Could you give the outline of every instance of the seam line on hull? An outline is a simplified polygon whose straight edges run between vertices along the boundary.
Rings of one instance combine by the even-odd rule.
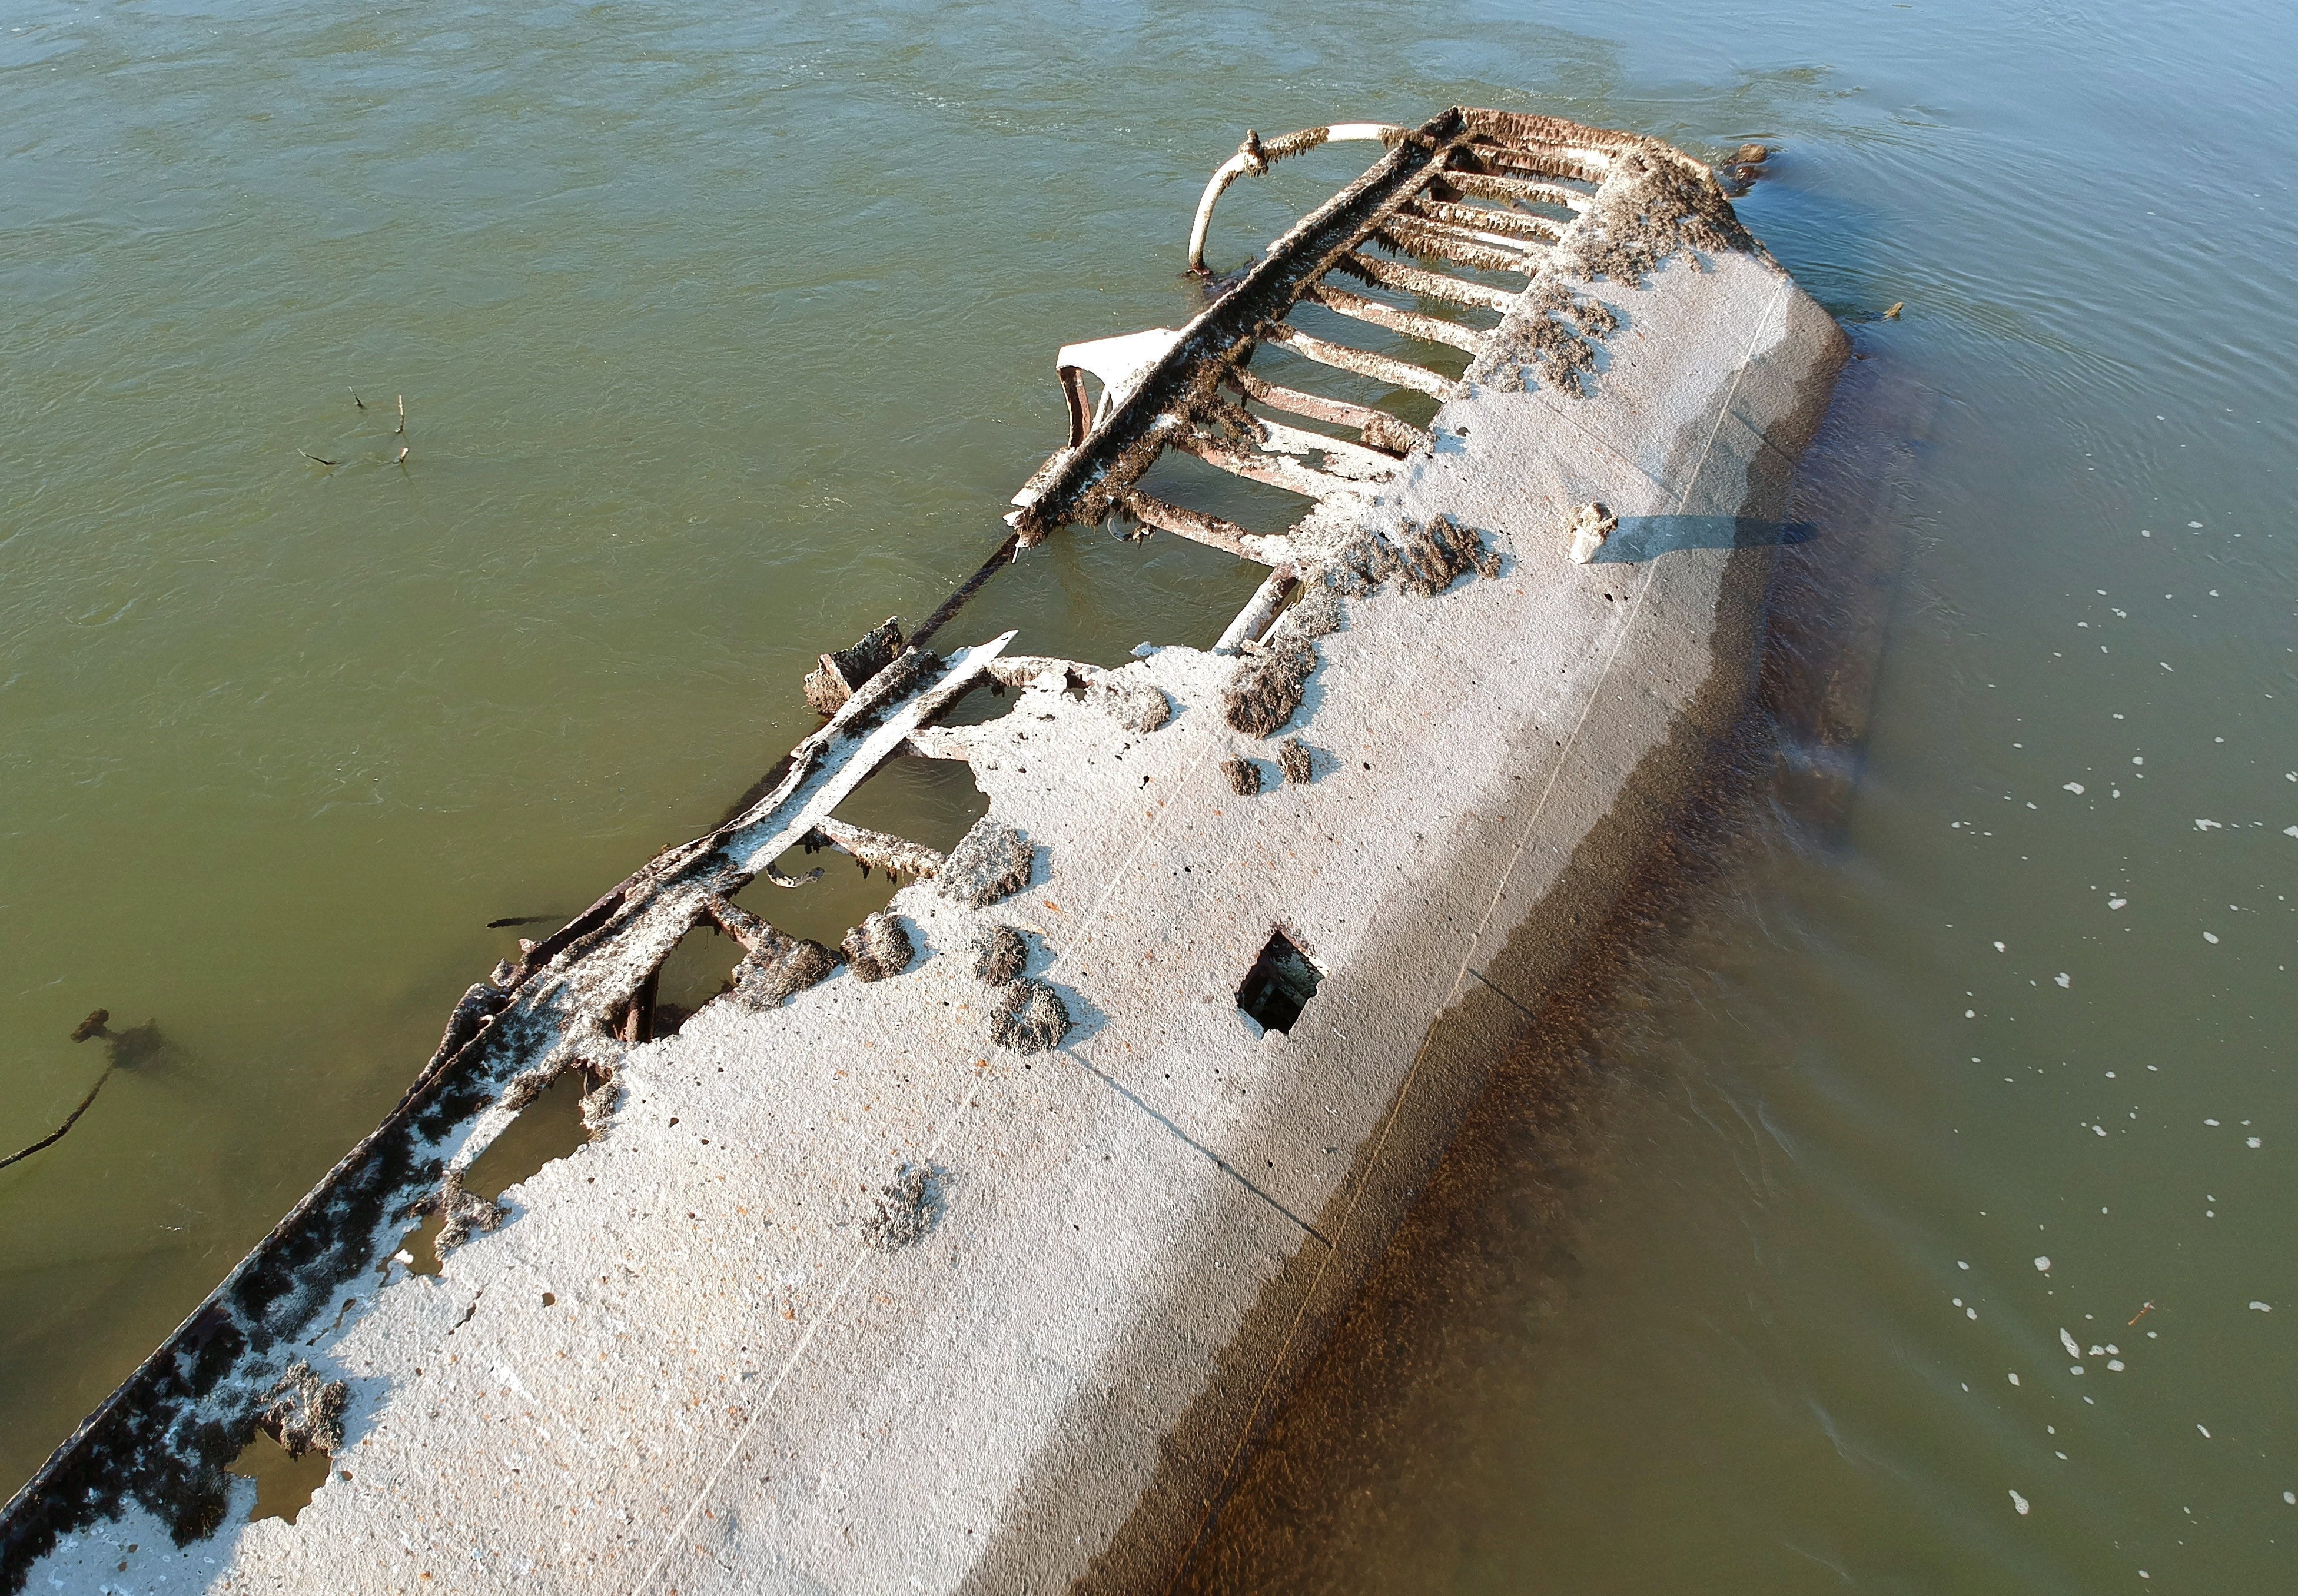
[[[1468,947],[1445,1008],[1456,1002],[1477,945],[1481,941],[1599,700],[1626,639],[1633,629],[1651,585],[1651,572],[1647,566],[1633,601],[1579,718],[1565,745],[1476,931],[1468,938]],[[1178,1585],[1233,1478],[1248,1440],[1337,1252],[1337,1241],[1329,1243],[1244,1424],[1235,1450],[1166,1588],[1170,1594]],[[1385,1144],[1410,1094],[1429,1047],[1425,1039],[1395,1094],[1361,1178],[1352,1191],[1335,1236],[1345,1236],[1373,1172],[1385,1154]],[[1760,319],[1712,425],[1710,434],[1678,500],[1678,514],[1699,480],[1746,368],[1787,289],[1783,283]]]
[[[1165,1127],[1173,1136],[1213,1163],[1253,1195],[1329,1249],[1331,1243],[1316,1228],[1294,1211],[1212,1150],[1197,1140],[1117,1079],[1064,1049],[1062,1054],[1076,1065],[1091,1072],[1136,1107]]]
[[[839,1308],[851,1285],[870,1256],[870,1248],[861,1248],[818,1313],[814,1317],[727,1450],[722,1460],[695,1495],[666,1539],[655,1561],[632,1588],[632,1596],[642,1596],[667,1567],[689,1526],[745,1446],[784,1384],[809,1350],[818,1330]],[[923,1153],[922,1162],[930,1162],[946,1145],[980,1100],[981,1090],[971,1083],[950,1121]]]

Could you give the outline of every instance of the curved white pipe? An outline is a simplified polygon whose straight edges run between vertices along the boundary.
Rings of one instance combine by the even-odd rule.
[[[1219,168],[1208,182],[1194,214],[1189,244],[1186,270],[1195,274],[1203,270],[1203,255],[1214,208],[1225,189],[1241,175],[1263,173],[1273,161],[1331,142],[1393,142],[1404,130],[1397,126],[1369,122],[1335,123],[1324,128],[1303,129],[1265,145],[1250,130],[1236,153]]]

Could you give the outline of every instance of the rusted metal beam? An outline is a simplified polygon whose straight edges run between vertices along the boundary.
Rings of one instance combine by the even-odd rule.
[[[1336,270],[1385,286],[1455,304],[1506,311],[1518,297],[1515,292],[1495,288],[1376,256],[1357,252],[1337,264]]]
[[[1537,260],[1530,247],[1517,241],[1481,236],[1428,219],[1400,215],[1390,218],[1380,229],[1381,237],[1401,252],[1428,259],[1437,259],[1476,269],[1513,272],[1528,277],[1537,271]]]
[[[1233,654],[1242,651],[1244,644],[1257,641],[1266,633],[1298,581],[1297,570],[1290,564],[1274,567],[1249,602],[1232,621],[1212,649],[1216,654]]]
[[[1577,211],[1587,208],[1593,195],[1558,183],[1494,174],[1448,170],[1443,181],[1466,195],[1503,203],[1544,203],[1564,207]]]
[[[1311,467],[1353,482],[1381,483],[1395,475],[1397,465],[1393,458],[1352,442],[1256,418],[1261,432],[1258,445],[1262,453],[1293,457],[1305,462],[1321,453],[1326,463]]]
[[[1146,525],[1247,558],[1244,539],[1252,535],[1244,526],[1223,517],[1159,499],[1138,490],[1128,490],[1121,500],[1121,508]]]
[[[1456,384],[1437,373],[1401,360],[1319,339],[1290,327],[1279,326],[1269,338],[1316,362],[1418,391],[1442,401],[1451,396]]]
[[[1427,434],[1380,409],[1268,383],[1241,369],[1231,374],[1236,387],[1257,401],[1274,409],[1338,425],[1356,427],[1367,446],[1385,453],[1400,457],[1429,442]]]
[[[801,841],[811,852],[816,847],[830,847],[849,855],[866,867],[875,865],[889,873],[927,879],[938,875],[946,859],[941,852],[899,837],[857,826],[832,818],[817,821],[810,835]]]
[[[1472,353],[1479,348],[1484,333],[1424,314],[1402,310],[1370,299],[1321,284],[1313,286],[1304,297],[1340,314],[1410,336],[1447,344]]]
[[[1017,558],[1021,543],[1019,533],[1009,534],[984,564],[934,610],[910,640],[913,647],[921,649],[988,580]]]
[[[1379,418],[1388,418],[1385,411],[1350,401],[1313,394],[1268,382],[1241,368],[1230,374],[1234,385],[1245,395],[1274,409],[1335,424],[1361,428]]]
[[[1026,548],[1064,522],[1098,523],[1185,426],[1173,420],[1193,415],[1210,399],[1225,369],[1238,363],[1262,330],[1288,312],[1305,289],[1385,223],[1442,169],[1445,157],[1467,137],[1467,116],[1456,107],[1403,134],[1369,170],[1291,229],[1239,283],[1192,321],[1124,401],[1112,409],[1077,447],[1056,453],[1016,497],[1019,510],[1008,518]]]
[[[1232,475],[1299,493],[1318,500],[1338,494],[1360,491],[1360,485],[1347,478],[1307,467],[1287,455],[1253,457],[1198,434],[1177,436],[1171,445]]]
[[[1421,199],[1408,208],[1413,215],[1456,227],[1480,240],[1499,239],[1503,242],[1522,239],[1550,243],[1560,237],[1567,223],[1529,212]]]

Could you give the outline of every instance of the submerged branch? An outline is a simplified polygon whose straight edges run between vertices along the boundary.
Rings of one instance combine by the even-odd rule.
[[[107,1064],[95,1084],[59,1128],[46,1137],[0,1160],[0,1170],[54,1144],[69,1132],[93,1103],[115,1066],[116,1062]]]

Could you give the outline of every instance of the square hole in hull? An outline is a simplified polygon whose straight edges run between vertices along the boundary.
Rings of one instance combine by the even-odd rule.
[[[1288,1032],[1321,982],[1321,972],[1282,930],[1274,932],[1237,991],[1238,1008],[1267,1030]]]

